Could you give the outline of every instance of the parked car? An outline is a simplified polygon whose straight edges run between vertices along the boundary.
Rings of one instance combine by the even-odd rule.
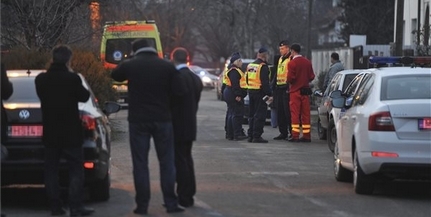
[[[210,73],[206,70],[198,66],[194,65],[189,65],[190,70],[200,77],[202,81],[204,89],[205,88],[214,89],[218,81],[218,77]]]
[[[334,174],[337,181],[353,181],[355,192],[359,194],[372,194],[376,182],[382,180],[409,179],[431,180],[431,118],[431,74],[429,68],[394,67],[371,69],[364,72],[363,77],[356,92],[352,95],[344,95],[339,89],[330,94],[333,107],[346,110],[337,123],[339,130],[337,134],[337,140],[334,151]]]
[[[317,97],[316,103],[318,106],[317,110],[318,112],[317,128],[319,139],[323,140],[327,139],[329,149],[333,152],[333,148],[335,144],[336,140],[336,134],[335,123],[337,122],[339,114],[342,109],[332,108],[329,95],[332,91],[337,90],[344,92],[350,83],[361,70],[344,70],[335,74],[335,75],[324,92],[320,90],[315,90],[313,94]]]
[[[13,85],[14,91],[12,95],[9,99],[4,101],[7,117],[7,137],[2,145],[8,150],[8,156],[1,161],[1,185],[22,184],[44,184],[44,147],[42,143],[43,126],[42,125],[42,115],[39,98],[36,93],[35,86],[35,78],[39,73],[43,73],[43,70],[9,70],[7,73]],[[92,199],[102,201],[108,200],[110,196],[110,161],[111,131],[107,115],[120,111],[121,106],[115,102],[109,102],[105,103],[104,108],[100,108],[95,97],[84,77],[80,74],[77,74],[81,77],[84,87],[91,91],[91,96],[87,102],[79,103],[79,109],[83,125],[83,130],[85,137],[83,144],[85,176],[85,183],[89,190],[90,195]],[[68,173],[65,160],[61,160],[59,180],[62,185],[67,185],[68,179]],[[64,130],[68,130],[66,125]]]

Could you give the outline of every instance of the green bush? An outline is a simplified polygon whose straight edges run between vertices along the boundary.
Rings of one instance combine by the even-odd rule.
[[[317,77],[316,88],[314,88],[320,90],[325,91],[323,90],[324,82],[324,81],[326,73],[327,72],[323,71],[319,73]]]
[[[71,67],[75,72],[79,72],[85,77],[98,101],[101,107],[105,101],[115,101],[116,95],[112,87],[111,79],[108,71],[104,68],[102,63],[98,59],[96,54],[90,51],[79,49],[73,49],[73,55],[71,63]],[[2,53],[2,63],[4,63],[7,69],[46,69],[49,67],[51,60],[51,51],[41,51],[34,49],[30,50],[23,48],[14,48]]]

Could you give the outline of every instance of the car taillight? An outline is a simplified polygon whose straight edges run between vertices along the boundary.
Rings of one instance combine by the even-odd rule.
[[[387,111],[385,112],[381,112],[370,115],[368,125],[368,130],[371,131],[395,131],[394,124],[393,126],[392,118],[390,114],[391,113]]]
[[[96,129],[96,121],[92,116],[87,114],[83,114],[81,117],[83,124],[84,128],[87,130],[92,130]]]

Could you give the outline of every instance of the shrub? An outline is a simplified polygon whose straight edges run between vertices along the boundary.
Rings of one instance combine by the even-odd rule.
[[[115,100],[116,96],[114,91],[112,88],[112,82],[108,71],[104,68],[102,63],[98,60],[97,55],[90,51],[79,49],[73,49],[73,55],[71,63],[71,67],[74,71],[82,74],[86,79],[90,86],[100,105],[101,105],[106,101],[110,101]],[[51,51],[41,51],[34,49],[29,50],[24,48],[14,48],[2,53],[2,63],[4,63],[7,69],[47,69],[51,61]]]

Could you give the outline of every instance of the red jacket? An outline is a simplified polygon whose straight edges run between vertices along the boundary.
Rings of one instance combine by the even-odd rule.
[[[291,83],[290,84],[290,87],[289,92],[295,92],[299,90],[304,87],[309,87],[309,83],[315,78],[315,74],[314,74],[311,62],[306,58],[302,56],[296,56],[290,61],[288,65],[288,69],[287,82]]]

